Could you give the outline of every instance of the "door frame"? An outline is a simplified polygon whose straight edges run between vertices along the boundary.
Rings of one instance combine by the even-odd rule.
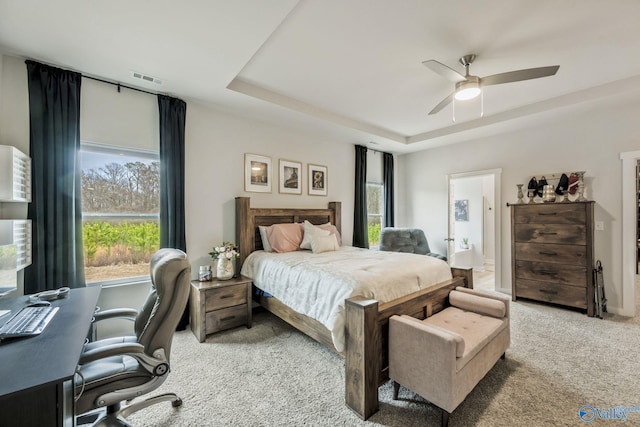
[[[631,317],[635,317],[636,313],[636,288],[635,284],[636,274],[636,262],[637,242],[636,238],[637,216],[637,208],[636,204],[637,196],[636,192],[637,180],[637,166],[640,159],[640,151],[632,151],[630,152],[621,152],[620,157],[622,164],[622,234],[621,238],[622,248],[622,307],[618,314]]]
[[[494,179],[494,198],[493,202],[494,210],[494,256],[495,260],[494,269],[494,286],[495,290],[505,293],[511,294],[511,287],[504,287],[502,280],[501,233],[501,180],[502,168],[490,169],[449,174],[447,176],[447,189],[448,211],[447,221],[448,231],[447,237],[451,237],[450,220],[453,214],[450,201],[452,196],[451,187],[451,181],[458,178],[475,177],[479,177],[489,175],[493,175]]]

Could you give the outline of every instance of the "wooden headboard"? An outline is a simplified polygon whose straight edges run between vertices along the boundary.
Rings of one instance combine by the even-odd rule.
[[[238,272],[249,254],[256,250],[262,249],[262,243],[258,227],[282,223],[300,223],[306,220],[314,224],[323,224],[329,222],[335,225],[341,234],[341,202],[329,202],[327,209],[292,208],[250,208],[250,197],[236,197],[236,240],[240,253],[238,265]]]

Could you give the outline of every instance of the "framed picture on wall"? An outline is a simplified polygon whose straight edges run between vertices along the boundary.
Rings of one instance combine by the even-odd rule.
[[[279,192],[286,194],[302,194],[301,180],[302,164],[298,162],[281,159],[279,161]]]
[[[308,194],[311,195],[326,196],[327,194],[328,179],[327,172],[327,167],[320,165],[308,164]]]
[[[455,208],[455,221],[468,221],[468,200],[455,200],[454,204]]]
[[[271,162],[271,158],[259,155],[245,153],[245,191],[250,192],[260,192],[271,193],[272,189],[271,180],[272,182]]]

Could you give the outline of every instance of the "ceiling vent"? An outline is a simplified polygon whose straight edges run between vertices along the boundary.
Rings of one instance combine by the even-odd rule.
[[[162,85],[163,81],[159,79],[145,74],[133,71],[131,73],[132,77],[146,82],[149,83],[153,83],[158,85]]]

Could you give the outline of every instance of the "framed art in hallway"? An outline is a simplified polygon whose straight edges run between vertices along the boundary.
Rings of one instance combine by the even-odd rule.
[[[308,166],[308,194],[311,195],[326,196],[327,194],[328,179],[327,168],[326,166],[310,164]]]
[[[302,170],[302,163],[288,160],[280,159],[279,162],[279,192],[285,194],[302,194],[301,176]]]
[[[272,189],[271,180],[272,182],[271,158],[269,157],[253,154],[245,153],[245,191],[250,192],[258,192],[271,193]]]
[[[455,200],[455,221],[468,221],[468,200]]]

